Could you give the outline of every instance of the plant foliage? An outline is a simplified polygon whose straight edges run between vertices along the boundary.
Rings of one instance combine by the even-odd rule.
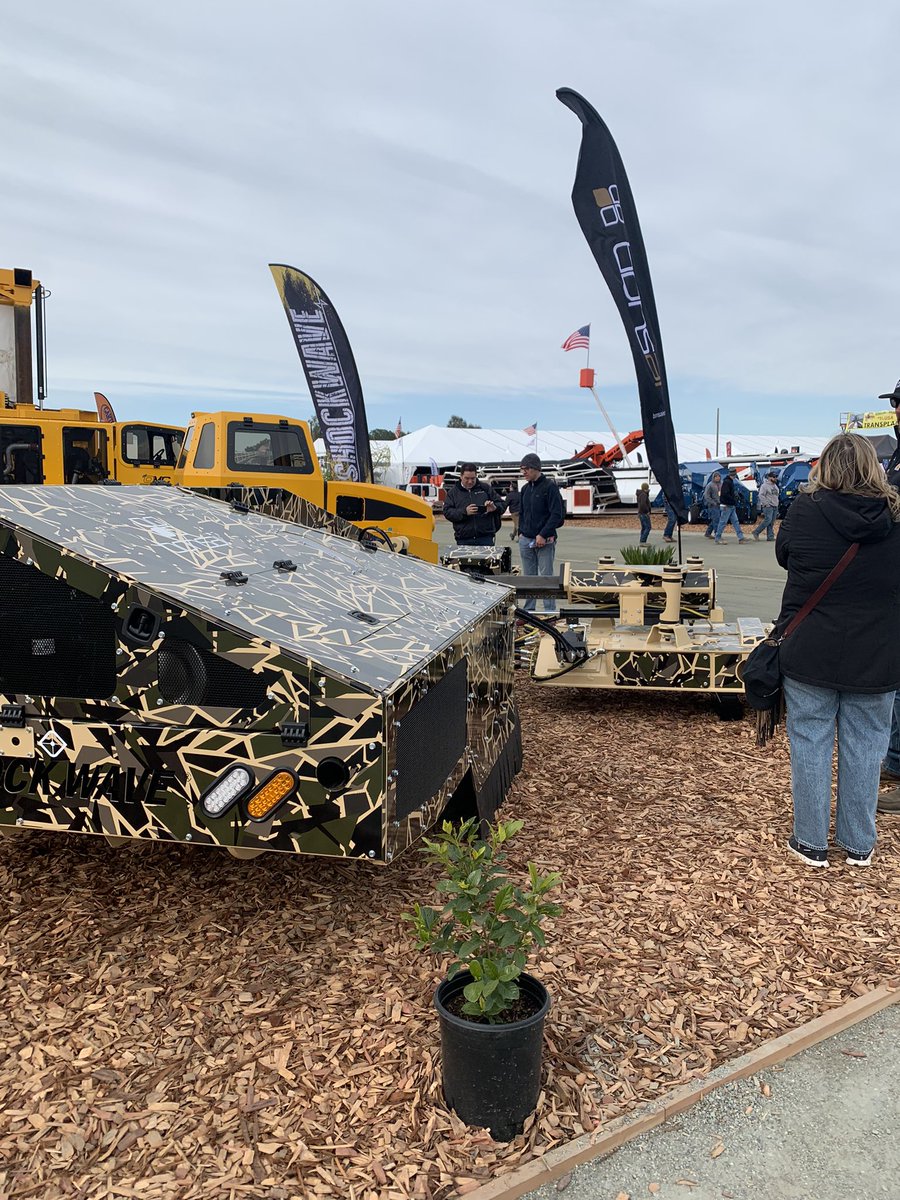
[[[620,553],[624,563],[630,565],[666,565],[674,562],[675,552],[675,547],[669,545],[661,547],[644,545],[632,545],[620,548]]]
[[[424,839],[424,851],[445,869],[436,889],[445,899],[441,910],[418,905],[403,917],[413,923],[420,948],[455,955],[447,977],[467,969],[474,979],[464,988],[463,1014],[496,1022],[519,999],[518,979],[526,965],[527,956],[532,947],[546,945],[541,923],[562,910],[546,896],[562,880],[559,872],[540,873],[529,861],[527,885],[520,886],[508,878],[505,844],[523,828],[523,820],[504,821],[490,828],[487,840],[478,835],[479,820],[472,818],[457,826],[446,820],[435,840]]]

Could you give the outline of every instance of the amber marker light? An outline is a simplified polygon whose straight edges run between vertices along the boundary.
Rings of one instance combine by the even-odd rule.
[[[250,797],[246,805],[248,817],[256,822],[266,820],[296,788],[297,780],[292,771],[285,769],[281,769],[274,772]]]

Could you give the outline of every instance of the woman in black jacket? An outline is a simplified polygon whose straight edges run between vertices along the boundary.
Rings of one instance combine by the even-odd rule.
[[[780,647],[787,711],[787,732],[790,739],[794,825],[788,848],[810,866],[827,867],[835,725],[838,744],[838,782],[835,842],[846,851],[848,864],[868,866],[876,840],[875,819],[881,761],[887,751],[894,694],[900,685],[900,495],[888,486],[872,445],[860,435],[842,434],[829,441],[801,494],[792,502],[777,538],[776,558],[789,573],[777,627],[782,630],[855,542],[859,551],[822,599]]]

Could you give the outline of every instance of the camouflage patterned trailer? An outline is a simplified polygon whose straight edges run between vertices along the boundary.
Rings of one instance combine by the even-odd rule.
[[[177,488],[23,487],[2,489],[0,508],[0,831],[50,830],[220,846],[243,858],[266,850],[391,861],[446,810],[493,815],[521,765],[519,725],[512,697],[513,592],[509,588],[378,549],[372,542],[294,523]],[[289,515],[294,522],[316,520],[310,505]],[[321,524],[335,530],[334,518],[320,513]]]

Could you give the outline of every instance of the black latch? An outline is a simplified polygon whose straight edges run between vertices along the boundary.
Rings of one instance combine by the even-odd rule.
[[[244,426],[253,426],[253,418],[248,416],[244,416],[242,422]]]
[[[248,583],[248,576],[239,570],[233,570],[229,571],[224,571],[220,573],[220,578],[224,579],[228,585],[240,585]]]
[[[273,561],[273,568],[274,568],[280,571],[289,572],[297,570],[297,564],[290,559],[281,559]]]
[[[160,618],[148,609],[135,605],[129,611],[124,619],[122,632],[124,640],[140,645],[150,644],[155,638],[160,625]]]
[[[25,711],[24,706],[7,704],[0,707],[0,725],[20,728],[25,726]]]
[[[305,723],[296,723],[286,722],[279,725],[279,730],[282,742],[285,747],[302,747],[307,745],[309,737],[309,726]]]
[[[363,612],[359,610],[350,610],[349,615],[355,619],[372,625],[376,625],[380,623],[380,619],[374,615]]]
[[[237,500],[232,500],[230,506],[233,511],[240,513],[246,513],[250,511],[249,506]]]

